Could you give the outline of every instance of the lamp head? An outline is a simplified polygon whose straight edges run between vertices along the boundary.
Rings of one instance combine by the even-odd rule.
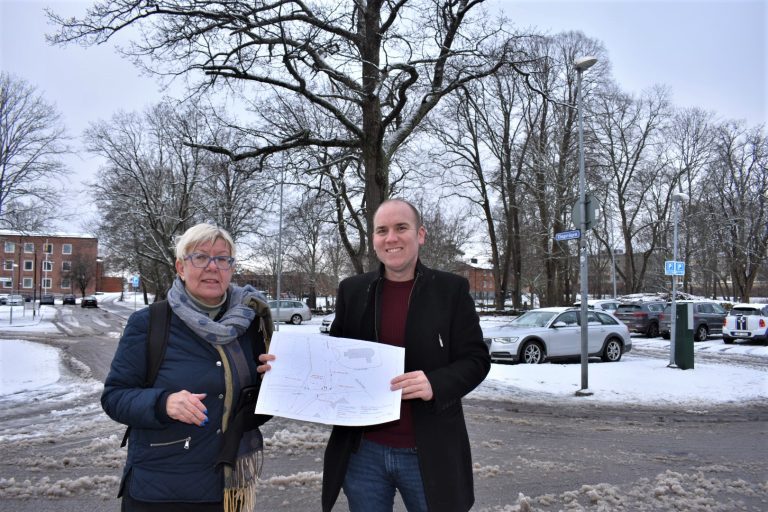
[[[593,56],[585,56],[575,59],[574,64],[575,68],[579,71],[583,71],[589,68],[595,64],[598,59]]]

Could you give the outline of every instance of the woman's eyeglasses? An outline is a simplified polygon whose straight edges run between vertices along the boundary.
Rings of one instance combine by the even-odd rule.
[[[215,256],[211,256],[201,253],[192,253],[183,258],[189,261],[195,268],[206,268],[212,260],[217,268],[223,270],[229,270],[232,266],[234,264],[235,258],[223,255]]]

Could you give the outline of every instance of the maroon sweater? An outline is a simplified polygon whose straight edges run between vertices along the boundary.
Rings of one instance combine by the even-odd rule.
[[[404,347],[405,328],[410,296],[414,281],[396,282],[383,279],[381,299],[379,342],[400,347]],[[388,446],[398,448],[411,448],[416,446],[410,401],[402,400],[401,405],[400,420],[366,428],[365,438],[371,441]]]

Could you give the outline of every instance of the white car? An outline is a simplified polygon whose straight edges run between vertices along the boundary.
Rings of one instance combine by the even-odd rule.
[[[552,307],[530,310],[509,323],[492,329],[484,330],[485,341],[489,348],[492,362],[517,362],[535,364],[554,359],[579,357],[581,353],[581,328],[579,322],[580,309],[565,307]],[[613,316],[605,312],[597,310],[588,310],[588,355],[594,357],[600,357],[607,362],[615,362],[621,359],[622,354],[631,350],[632,342],[628,327]]]
[[[335,318],[335,312],[323,317],[319,329],[320,333],[328,334],[330,332],[330,328],[332,323]]]
[[[13,306],[24,305],[24,301],[25,301],[24,297],[21,295],[9,295],[6,301],[7,305]]]
[[[724,320],[722,332],[723,342],[726,344],[732,344],[735,339],[740,339],[752,341],[758,341],[768,345],[768,304],[750,304],[744,303],[734,305]]]
[[[311,320],[311,310],[306,304],[298,300],[279,300],[280,311],[278,319],[278,300],[273,300],[268,302],[271,312],[273,320],[281,322],[289,322],[295,325],[298,325],[305,321]]]
[[[614,313],[618,307],[620,303],[617,299],[590,299],[586,302],[589,309],[596,309],[606,311],[610,313]],[[573,305],[575,307],[580,307],[580,301],[576,301]]]

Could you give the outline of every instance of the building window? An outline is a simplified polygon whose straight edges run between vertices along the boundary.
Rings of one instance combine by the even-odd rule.
[[[42,288],[44,289],[48,289],[52,288],[52,279],[50,278],[46,278],[42,279]]]
[[[4,270],[11,271],[13,270],[13,266],[14,262],[13,260],[4,260]]]
[[[10,279],[6,281],[3,281],[3,288],[9,288],[9,289],[13,288],[13,283]]]
[[[72,244],[68,243],[64,243],[66,244],[62,244],[62,254],[72,254]]]
[[[71,282],[70,278],[62,278],[61,283],[61,288],[63,289],[67,289],[71,288]]]
[[[25,242],[27,243],[24,243],[24,252],[29,254],[30,253],[34,253],[34,243],[29,242]]]
[[[5,243],[5,247],[4,251],[7,253],[14,253],[15,251],[15,243],[6,241]]]
[[[23,270],[26,271],[33,271],[34,267],[33,268],[34,263],[33,260],[24,260],[23,265]]]
[[[62,271],[70,271],[72,270],[71,266],[72,267],[71,261],[63,261],[62,264]]]
[[[43,252],[47,254],[53,254],[53,244],[48,243],[44,243],[46,244],[43,244]]]
[[[52,271],[53,269],[53,261],[43,261],[43,268],[42,266],[43,271]]]
[[[23,278],[23,280],[22,287],[26,289],[31,289],[33,286],[33,282],[32,278]]]

